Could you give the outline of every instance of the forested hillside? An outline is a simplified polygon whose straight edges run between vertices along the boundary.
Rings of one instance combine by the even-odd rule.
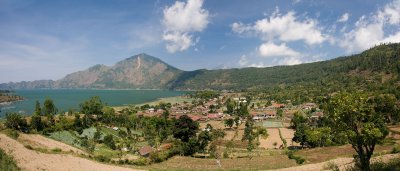
[[[326,61],[290,66],[279,66],[263,68],[252,68],[209,70],[182,71],[165,63],[157,58],[144,54],[137,55],[122,61],[111,67],[100,65],[94,66],[84,71],[75,72],[57,81],[40,81],[13,83],[0,84],[0,89],[49,88],[130,88],[148,89],[150,88],[165,89],[196,90],[208,89],[221,90],[251,90],[259,92],[261,91],[278,96],[282,96],[282,99],[289,94],[297,99],[302,98],[307,98],[303,94],[317,95],[336,92],[340,90],[350,90],[354,89],[369,90],[378,90],[392,93],[399,97],[400,93],[398,93],[400,65],[400,44],[392,44],[380,45],[367,50],[360,54],[338,58]]]

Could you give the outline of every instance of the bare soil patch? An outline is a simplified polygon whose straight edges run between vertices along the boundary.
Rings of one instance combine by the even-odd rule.
[[[102,171],[115,170],[122,171],[135,170],[135,169],[123,167],[104,164],[100,163],[87,159],[67,154],[48,154],[42,153],[32,150],[25,148],[23,144],[3,134],[0,134],[0,147],[8,154],[12,155],[16,161],[19,167],[25,170],[31,171],[42,170],[52,170],[65,171],[74,170],[97,171]]]
[[[25,145],[29,145],[34,148],[38,148],[49,149],[49,150],[58,148],[59,149],[64,152],[72,152],[78,154],[87,154],[87,153],[75,147],[73,147],[69,145],[47,138],[37,134],[22,134],[22,132],[18,138],[18,141]]]

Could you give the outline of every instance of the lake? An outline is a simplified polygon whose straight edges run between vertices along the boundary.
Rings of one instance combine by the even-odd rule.
[[[119,106],[131,104],[138,104],[153,101],[159,98],[168,97],[178,96],[187,93],[187,91],[180,91],[158,90],[99,90],[77,89],[39,89],[37,90],[16,90],[14,94],[22,96],[25,100],[11,103],[12,104],[6,104],[0,105],[0,117],[4,117],[5,113],[10,112],[18,112],[24,114],[32,114],[34,110],[36,100],[39,100],[42,106],[45,99],[47,98],[51,98],[59,111],[68,111],[68,109],[72,108],[79,111],[79,104],[93,96],[99,96],[104,103],[111,106]]]

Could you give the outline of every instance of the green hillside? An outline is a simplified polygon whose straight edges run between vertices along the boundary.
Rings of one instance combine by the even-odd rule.
[[[188,89],[202,89],[206,88],[215,89],[234,89],[238,90],[245,89],[252,89],[274,87],[278,85],[283,86],[291,86],[301,84],[329,84],[338,81],[346,85],[348,80],[352,83],[362,81],[370,81],[378,83],[388,81],[397,78],[400,67],[400,44],[391,44],[389,45],[382,45],[375,47],[360,54],[345,57],[341,57],[326,61],[290,66],[279,66],[263,68],[250,68],[236,69],[214,70],[202,70],[194,71],[181,75],[175,82],[173,88]]]
[[[400,43],[376,46],[359,54],[345,57],[341,57],[326,61],[303,64],[291,66],[279,66],[263,68],[252,68],[209,70],[183,71],[169,65],[157,58],[144,54],[140,54],[126,59],[117,63],[113,66],[96,65],[86,70],[73,73],[68,75],[62,79],[55,81],[48,80],[42,81],[25,82],[0,84],[0,89],[46,88],[112,88],[119,89],[124,88],[157,89],[201,90],[205,89],[224,90],[250,90],[256,93],[264,93],[275,96],[276,99],[284,99],[288,96],[292,97],[286,99],[302,99],[301,101],[307,100],[306,97],[315,97],[337,92],[341,90],[364,90],[395,94],[398,97],[400,97],[399,89],[400,55]],[[311,96],[303,96],[308,93]]]

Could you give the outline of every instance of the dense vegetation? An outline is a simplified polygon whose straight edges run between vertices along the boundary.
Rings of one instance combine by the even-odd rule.
[[[286,87],[290,89],[298,89],[295,87],[313,87],[324,88],[330,91],[339,90],[344,87],[354,85],[354,90],[359,87],[368,88],[369,85],[374,86],[383,82],[389,84],[398,81],[399,77],[398,75],[400,68],[400,44],[389,44],[387,45],[381,45],[370,49],[360,54],[319,62],[290,66],[281,66],[262,68],[224,69],[226,70],[204,70],[192,71],[197,74],[189,74],[191,77],[186,76],[180,80],[178,79],[174,87],[177,88],[202,89],[210,88],[211,89],[233,89],[238,90],[247,89],[256,89]],[[337,84],[339,81],[341,84]]]
[[[329,93],[336,92],[342,90],[356,90],[358,89],[380,91],[395,94],[398,99],[400,96],[399,88],[400,56],[400,43],[380,45],[367,50],[360,54],[345,57],[341,57],[326,61],[290,66],[279,66],[263,68],[250,68],[211,70],[182,71],[162,62],[159,59],[142,54],[142,62],[146,61],[146,70],[142,70],[146,75],[139,77],[146,77],[146,84],[140,85],[133,80],[133,76],[128,78],[121,74],[126,72],[130,75],[134,74],[128,69],[136,66],[138,62],[136,57],[129,58],[116,64],[112,72],[104,71],[104,67],[96,66],[84,71],[71,74],[61,80],[52,82],[44,81],[0,84],[0,87],[7,88],[74,88],[78,87],[95,88],[154,88],[200,90],[208,89],[219,90],[254,90],[258,93],[272,94],[270,98],[279,99],[291,99],[296,102],[310,100],[310,98],[323,96]],[[88,85],[80,83],[91,74],[97,75],[97,81]],[[166,68],[165,72],[160,75],[153,75],[151,67]],[[118,75],[124,81],[113,81],[114,75]],[[302,96],[302,93],[310,94],[312,97]],[[166,76],[165,73],[172,73]]]

